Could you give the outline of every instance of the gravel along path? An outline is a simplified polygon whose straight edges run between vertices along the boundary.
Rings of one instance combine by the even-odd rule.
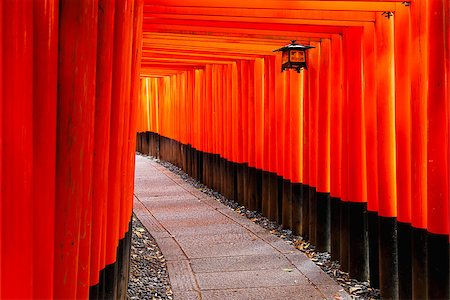
[[[173,300],[172,292],[166,265],[165,259],[153,237],[148,232],[138,219],[133,215],[132,231],[131,260],[130,273],[130,277],[128,289],[128,299]]]
[[[346,290],[350,294],[353,299],[380,299],[380,295],[379,290],[370,287],[369,282],[360,282],[349,277],[348,273],[343,272],[339,270],[340,266],[337,261],[332,261],[329,253],[325,252],[316,252],[313,245],[306,241],[300,236],[293,235],[291,230],[284,230],[281,226],[265,217],[260,213],[255,211],[251,211],[240,205],[237,202],[230,200],[191,177],[178,167],[172,164],[155,158],[150,156],[149,158],[152,159],[172,172],[178,175],[186,182],[190,184],[206,194],[215,198],[223,204],[228,206],[243,216],[248,218],[255,223],[268,230],[273,234],[283,239],[287,242],[294,245],[298,250],[303,252],[325,272]]]

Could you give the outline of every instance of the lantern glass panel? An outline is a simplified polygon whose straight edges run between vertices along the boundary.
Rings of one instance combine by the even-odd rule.
[[[305,56],[305,52],[300,50],[291,50],[290,53],[290,61],[293,62],[304,62],[306,61]]]
[[[282,64],[287,63],[289,60],[289,55],[288,51],[284,51],[283,53],[282,51]]]

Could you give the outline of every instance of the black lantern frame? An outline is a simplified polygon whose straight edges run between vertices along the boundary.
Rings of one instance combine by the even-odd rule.
[[[273,51],[276,52],[282,52],[282,73],[286,69],[295,69],[299,73],[302,68],[307,69],[307,56],[306,52],[308,49],[315,48],[315,46],[303,45],[296,43],[296,40],[292,40],[291,43],[281,48]]]

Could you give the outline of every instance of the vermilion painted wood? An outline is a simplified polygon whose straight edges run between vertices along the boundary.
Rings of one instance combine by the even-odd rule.
[[[123,50],[125,54],[124,58],[122,62],[124,70],[125,81],[121,96],[124,98],[124,107],[121,118],[123,118],[123,129],[122,136],[123,142],[121,160],[120,199],[119,239],[123,239],[128,229],[128,225],[130,218],[128,215],[128,206],[127,202],[131,200],[128,198],[127,181],[129,179],[127,175],[128,163],[128,152],[130,140],[129,141],[130,119],[131,74],[132,64],[132,53],[133,33],[134,35],[133,26],[134,0],[127,3],[125,12],[124,35],[124,39],[122,45]]]
[[[291,79],[290,81],[292,70],[287,71],[285,74],[283,92],[283,105],[282,120],[283,124],[282,131],[283,140],[282,144],[284,145],[283,150],[283,178],[291,181],[291,174],[292,162],[291,155],[290,136],[291,132],[290,113],[291,92],[290,94],[291,87],[290,85]]]
[[[303,80],[305,70],[302,70],[300,74],[291,71],[290,78],[290,114],[289,119],[291,123],[290,137],[289,139],[291,146],[291,179],[292,183],[303,183],[303,113],[304,115],[303,106]]]
[[[340,198],[341,194],[341,174],[342,152],[342,111],[343,91],[342,87],[343,83],[342,72],[343,59],[342,55],[342,36],[338,35],[333,35],[331,42],[331,93],[332,95],[330,121],[331,124],[330,129],[330,146],[331,150],[330,155],[330,193],[332,197]]]
[[[144,31],[154,31],[153,29],[159,29],[170,28],[174,26],[182,26],[186,28],[193,27],[198,27],[202,28],[202,32],[208,32],[207,27],[209,31],[213,31],[217,28],[233,28],[257,30],[266,30],[270,27],[270,30],[294,32],[308,32],[330,34],[339,34],[344,30],[345,26],[339,25],[314,25],[292,24],[265,23],[245,22],[214,21],[212,20],[190,20],[168,19],[153,19],[151,23],[145,23],[143,27]],[[357,25],[363,25],[362,23]]]
[[[437,234],[449,234],[448,206],[449,188],[449,164],[448,149],[449,145],[448,128],[449,99],[446,96],[445,89],[446,85],[445,62],[445,49],[446,30],[444,16],[444,0],[430,0],[428,13],[429,15],[429,28],[428,43],[430,46],[428,53],[429,72],[428,81],[428,117],[427,178],[428,222],[428,231]]]
[[[58,1],[46,1],[36,2],[33,8],[33,37],[34,41],[33,90],[33,189],[33,210],[34,214],[33,237],[33,243],[36,247],[33,262],[33,298],[49,299],[53,298],[54,241],[55,225],[55,204],[56,126],[57,73],[58,51]]]
[[[227,65],[227,76],[226,80],[227,100],[227,118],[226,123],[227,129],[227,133],[226,138],[227,136],[226,144],[228,153],[226,158],[230,161],[233,161],[233,104],[234,104],[233,100],[234,94],[232,82],[233,78],[233,72],[234,64],[229,64],[231,65]]]
[[[254,83],[255,111],[255,145],[254,149],[255,153],[255,167],[259,169],[264,169],[263,164],[263,158],[265,145],[264,144],[264,84],[265,86],[264,77],[264,59],[260,58],[254,60]]]
[[[149,12],[145,14],[149,19],[156,20],[166,20],[167,23],[171,23],[171,20],[188,20],[192,22],[213,20],[223,22],[246,23],[262,24],[267,22],[267,18],[262,18],[258,16],[226,16],[216,15],[212,17],[199,14],[184,14],[180,15],[172,14],[161,14]],[[299,18],[286,18],[272,18],[270,19],[273,24],[287,24],[291,25],[322,26],[363,26],[366,21],[355,21],[351,19],[344,20],[326,19],[314,19],[297,17]]]
[[[320,10],[341,10],[370,11],[395,11],[395,1],[399,2],[402,0],[396,0],[389,2],[381,0],[377,0],[362,2],[364,0],[348,1],[337,0],[319,1],[300,0],[296,1],[288,0],[262,0],[257,3],[250,1],[239,1],[213,0],[207,3],[209,7],[220,8],[224,7],[237,8],[249,8],[254,9],[258,8],[275,9],[282,7],[286,9],[297,9]],[[152,5],[182,6],[191,7],[203,7],[205,3],[200,0],[192,0],[181,2],[178,0],[156,0],[151,2]]]
[[[111,119],[110,130],[111,142],[109,162],[109,177],[108,197],[109,199],[107,211],[108,220],[107,221],[108,231],[106,249],[106,264],[113,264],[116,260],[116,248],[118,244],[121,212],[120,213],[121,190],[122,155],[124,155],[124,115],[125,101],[128,100],[130,93],[129,87],[127,90],[127,81],[126,76],[130,71],[128,63],[131,51],[128,35],[131,32],[130,23],[127,19],[132,15],[132,9],[131,0],[125,0],[121,1],[116,1],[115,12],[114,48],[112,88],[111,113]]]
[[[93,174],[94,142],[95,134],[94,127],[96,91],[97,41],[98,31],[98,0],[84,4],[83,11],[86,15],[87,20],[83,22],[84,30],[89,33],[85,35],[82,48],[86,53],[86,60],[78,62],[86,66],[85,73],[79,74],[90,83],[83,82],[77,83],[84,86],[84,94],[86,105],[83,111],[85,118],[82,127],[86,144],[85,148],[81,150],[81,157],[84,170],[82,176],[83,192],[87,195],[82,198],[80,233],[80,239],[77,284],[77,298],[85,299],[89,297],[91,241],[92,219],[92,182]]]
[[[348,111],[349,115],[348,120],[348,175],[349,181],[348,200],[354,202],[367,202],[366,162],[365,127],[363,115],[364,115],[363,73],[362,56],[362,39],[363,29],[360,27],[349,27],[347,34],[347,39],[348,55],[347,59],[348,75],[347,79],[348,89]]]
[[[264,129],[263,135],[263,139],[264,147],[263,145],[262,169],[266,171],[270,171],[270,146],[271,142],[270,129],[270,109],[269,105],[270,97],[269,95],[270,91],[270,87],[269,68],[270,64],[268,56],[264,56],[263,62],[263,66],[262,74],[264,75],[263,82],[264,88],[263,101],[263,131]]]
[[[281,55],[277,55],[275,61],[274,69],[275,85],[275,97],[274,101],[275,123],[271,126],[275,126],[276,138],[276,150],[274,159],[276,164],[276,174],[279,176],[283,176],[284,166],[284,156],[283,133],[283,111],[284,83],[285,73],[281,73]]]
[[[242,121],[240,117],[242,107],[240,102],[239,93],[239,85],[240,71],[239,69],[240,65],[240,61],[236,61],[238,62],[233,63],[232,68],[232,108],[232,121],[233,125],[232,129],[233,135],[233,162],[237,163],[241,162],[241,157],[240,148],[242,137],[241,133],[241,129]]]
[[[269,143],[269,164],[268,171],[272,173],[276,173],[277,169],[277,143],[278,143],[277,139],[279,138],[277,130],[276,119],[276,74],[280,69],[276,68],[280,65],[276,63],[276,57],[270,57],[267,62],[268,64],[268,76],[269,92],[268,96],[269,110],[269,134],[270,138]]]
[[[254,64],[254,60],[249,60],[248,62],[247,75],[247,79],[246,83],[248,86],[248,90],[247,88],[248,94],[247,101],[248,105],[247,110],[248,114],[247,119],[248,137],[247,156],[247,160],[250,167],[255,167],[256,165],[255,136],[255,132],[256,128],[255,123],[255,97],[254,74],[255,69]]]
[[[309,75],[310,77],[309,71],[304,71],[303,92],[303,151],[303,184],[310,186],[310,178],[309,174],[310,164],[309,154],[310,144],[310,139],[309,128],[310,124],[309,109],[310,105],[309,88]]]
[[[96,86],[95,117],[94,159],[93,172],[96,176],[93,176],[92,193],[92,219],[91,252],[90,267],[91,271],[90,278],[90,286],[95,285],[99,283],[100,270],[105,268],[104,259],[101,255],[106,246],[104,243],[108,233],[106,219],[107,221],[108,189],[109,151],[110,137],[111,99],[112,79],[112,75],[114,24],[114,12],[115,8],[114,4],[109,1],[99,0],[98,6],[103,10],[98,16],[98,24]]]
[[[128,183],[126,203],[127,210],[125,213],[125,222],[124,226],[127,226],[132,214],[134,187],[134,174],[135,158],[136,140],[137,112],[137,107],[139,92],[140,61],[142,53],[142,36],[143,12],[144,0],[135,0],[133,20],[133,33],[132,58],[131,81],[130,110],[130,125],[128,135],[129,142],[128,153],[128,166],[126,183]]]
[[[0,21],[0,98],[0,116],[3,120],[3,23],[4,22]],[[4,198],[2,185],[3,163],[3,121],[0,121],[0,216],[2,216],[3,196]],[[0,298],[2,298],[2,259],[3,261],[2,252],[2,234],[3,228],[2,230],[3,225],[0,220]],[[3,2],[0,2],[0,16],[3,21]]]
[[[56,191],[56,204],[55,253],[54,298],[65,298],[86,297],[89,283],[88,273],[89,265],[90,231],[91,185],[94,130],[95,85],[97,22],[97,10],[98,6],[96,1],[84,1],[72,2],[61,1],[60,4],[58,89],[57,132]]]
[[[412,162],[411,169],[412,179],[411,203],[412,225],[416,228],[427,229],[427,125],[427,89],[428,85],[427,80],[429,71],[428,68],[428,26],[427,1],[416,1],[411,7],[411,28],[412,32],[411,47],[416,50],[411,62],[412,73],[411,82],[411,133],[414,138],[411,139],[411,156]]]
[[[33,243],[33,203],[32,199],[33,179],[33,55],[33,2],[25,2],[9,1],[3,3],[3,13],[2,17],[3,37],[3,67],[1,72],[8,76],[3,76],[2,83],[4,88],[1,100],[3,105],[3,114],[1,118],[3,132],[2,133],[2,171],[3,175],[1,183],[2,201],[2,212],[1,221],[2,237],[1,264],[2,282],[0,295],[4,298],[33,298],[33,254],[36,247]]]
[[[317,163],[317,192],[330,193],[330,136],[331,92],[331,42],[328,38],[321,41],[320,52],[320,68],[319,81],[320,83],[318,113],[318,142],[319,140]]]
[[[342,44],[343,62],[341,65],[342,69],[343,81],[342,116],[342,141],[341,145],[342,149],[341,177],[341,195],[340,199],[345,202],[349,200],[348,192],[349,188],[349,176],[348,178],[349,170],[349,166],[348,162],[349,158],[348,151],[349,146],[348,143],[348,128],[349,130],[348,121],[349,116],[348,95],[348,59],[349,51],[347,43],[348,35],[347,30],[345,30],[342,36]]]
[[[377,107],[378,141],[378,162],[379,196],[379,215],[385,217],[397,217],[397,201],[395,141],[395,90],[394,49],[394,28],[393,19],[378,15],[376,24],[377,52]]]
[[[154,32],[164,32],[165,35],[181,34],[185,36],[193,32],[199,35],[209,35],[214,37],[227,36],[237,38],[241,37],[246,38],[251,37],[261,39],[274,38],[277,40],[288,40],[297,38],[299,42],[318,41],[322,38],[331,38],[332,33],[324,32],[315,32],[303,31],[296,29],[273,30],[268,27],[264,29],[223,27],[218,27],[214,28],[214,32],[211,32],[206,26],[194,26],[166,24],[161,23],[157,24],[144,24],[144,30],[150,35],[154,35]],[[144,37],[144,49],[154,49],[151,43],[146,43]],[[163,51],[169,50],[165,47],[161,47],[155,46]],[[232,49],[228,49],[226,52],[232,51]],[[202,51],[200,48],[198,51]]]
[[[374,23],[364,26],[364,46],[363,50],[364,54],[364,113],[366,144],[366,158],[367,180],[367,207],[370,212],[378,212],[378,153],[377,130],[377,97],[376,74],[375,27]]]
[[[411,57],[411,36],[410,13],[410,8],[399,5],[396,12],[394,28],[395,60],[395,118],[396,134],[397,193],[398,208],[397,220],[406,223],[411,223],[411,125],[411,65],[410,61]],[[400,47],[397,45],[405,45]]]
[[[251,88],[247,85],[249,78],[249,74],[248,70],[249,66],[249,61],[243,60],[240,65],[241,67],[240,72],[241,76],[240,85],[240,101],[242,101],[242,109],[241,113],[242,123],[242,143],[240,144],[242,148],[242,163],[248,163],[248,159],[249,139],[248,141],[249,133],[249,105],[248,101],[249,93],[248,89]]]
[[[182,17],[184,15],[199,15],[208,16],[213,19],[214,16],[219,15],[225,17],[253,17],[264,18],[287,19],[323,20],[360,21],[364,21],[373,22],[375,19],[375,12],[371,11],[347,11],[341,10],[337,11],[329,10],[312,10],[290,9],[269,9],[229,8],[223,7],[219,9],[208,7],[194,7],[158,5],[154,5],[148,6],[144,9],[144,16],[148,17],[154,14],[171,14]]]
[[[317,180],[318,168],[317,164],[318,150],[318,118],[319,100],[320,78],[321,44],[315,42],[310,44],[315,47],[308,52],[308,56],[309,102],[309,121],[308,125],[309,131],[309,186],[317,188]]]
[[[446,2],[444,2],[445,12],[445,16],[444,20],[446,20],[445,28],[447,28],[446,33],[446,44],[445,42],[446,55],[445,59],[446,61],[446,77],[447,75],[446,93],[445,98],[448,99],[450,98],[450,79],[449,81],[450,75],[450,30],[447,29],[450,28],[450,3]],[[448,148],[448,156],[450,159],[450,145]],[[448,131],[450,134],[450,122],[448,122]],[[450,186],[450,176],[449,179],[448,185]],[[449,242],[450,240],[450,234],[449,236]],[[449,208],[449,212],[450,214],[450,210]],[[450,202],[450,197],[449,200]],[[450,220],[450,215],[449,218]]]

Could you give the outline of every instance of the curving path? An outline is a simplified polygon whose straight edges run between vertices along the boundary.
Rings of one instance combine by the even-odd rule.
[[[208,300],[231,299],[235,300],[246,299],[350,299],[343,289],[302,253],[281,239],[188,184],[178,176],[149,158],[137,155],[136,161],[134,212],[156,240],[167,261],[167,266],[175,300],[203,299]]]

